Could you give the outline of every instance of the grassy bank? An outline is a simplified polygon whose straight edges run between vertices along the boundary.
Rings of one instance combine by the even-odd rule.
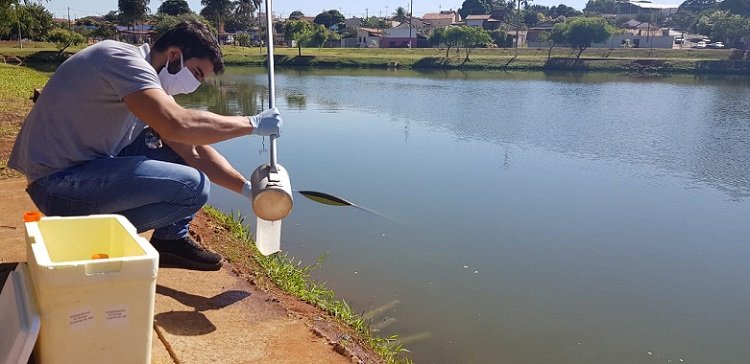
[[[471,52],[469,61],[465,61],[465,53],[463,49],[459,51],[434,48],[405,49],[385,48],[303,48],[301,57],[296,48],[277,47],[276,52],[276,65],[283,67],[329,67],[384,68],[395,67],[421,69],[502,70],[540,71],[545,70],[606,71],[632,73],[713,73],[750,74],[750,61],[729,61],[732,50],[726,49],[598,49],[590,48],[583,52],[580,59],[576,59],[577,52],[565,47],[555,47],[548,56],[548,48],[522,48],[518,50],[498,48],[492,49],[476,49]],[[13,61],[12,57],[17,57],[30,67],[46,71],[49,63],[55,66],[63,59],[57,57],[57,50],[47,43],[36,43],[21,50],[9,44],[0,44],[0,54]],[[266,64],[265,49],[225,46],[223,51],[227,65],[248,66],[262,66]],[[78,48],[72,48],[69,52],[76,52]]]
[[[310,49],[304,48],[300,57],[296,48],[277,48],[275,61],[278,66],[385,68],[397,66],[401,68],[428,69],[497,70],[523,70],[530,71],[553,70],[598,71],[615,71],[633,73],[655,72],[666,73],[721,73],[744,74],[750,73],[750,62],[736,62],[728,61],[731,50],[685,49],[588,49],[582,54],[580,59],[575,59],[577,53],[570,48],[553,48],[548,60],[548,49],[519,49],[517,53],[512,49],[476,49],[471,52],[469,61],[465,61],[465,52],[434,48],[406,49],[371,49],[333,48]],[[262,48],[223,47],[226,63],[230,65],[247,65],[262,66],[266,63]]]
[[[25,117],[32,105],[30,98],[34,89],[43,87],[50,75],[29,68],[16,66],[0,63],[0,179],[19,175],[18,173],[7,168],[7,162],[13,143]]]
[[[354,331],[356,337],[350,338],[369,347],[388,363],[412,363],[409,359],[403,357],[404,349],[398,342],[397,337],[382,338],[374,334],[365,319],[354,311],[345,301],[336,298],[335,293],[323,284],[313,281],[310,277],[310,272],[318,266],[320,262],[310,266],[305,266],[286,255],[277,254],[270,256],[262,256],[256,248],[250,232],[242,217],[225,214],[214,208],[206,206],[203,210],[206,214],[230,232],[233,238],[214,247],[225,257],[236,266],[260,273],[278,287],[287,293],[303,300],[321,309]]]

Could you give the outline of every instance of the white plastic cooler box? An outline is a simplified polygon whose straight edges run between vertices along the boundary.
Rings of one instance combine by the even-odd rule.
[[[158,253],[145,239],[137,235],[136,230],[128,220],[118,215],[94,215],[81,217],[45,217],[25,223],[28,247],[27,260],[41,318],[41,327],[34,353],[35,362],[44,364],[65,363],[149,363],[151,358],[152,329],[155,290],[158,267]]]

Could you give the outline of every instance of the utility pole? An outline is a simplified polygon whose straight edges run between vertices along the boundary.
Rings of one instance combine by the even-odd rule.
[[[68,7],[67,8],[68,27],[68,30],[72,29],[71,28],[70,11],[70,8]]]
[[[409,48],[413,48],[412,41],[412,28],[413,8],[413,0],[410,0],[409,20]]]
[[[18,24],[18,39],[19,49],[22,49],[21,32],[20,12],[19,8],[18,8],[20,4],[15,4],[15,7]]]
[[[516,58],[518,54],[519,38],[519,31],[521,20],[520,5],[521,7],[521,0],[516,0],[517,4],[516,24],[515,25],[516,29],[515,46],[515,56]]]

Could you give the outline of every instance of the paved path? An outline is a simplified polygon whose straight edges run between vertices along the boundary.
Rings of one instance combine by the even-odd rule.
[[[327,340],[314,334],[306,322],[289,314],[284,306],[272,297],[231,272],[229,267],[216,272],[197,272],[175,269],[160,269],[157,281],[157,287],[152,362],[156,364],[175,363],[350,363],[349,359],[335,352]],[[24,211],[36,210],[25,192],[25,179],[0,180],[0,263],[26,261],[26,254],[22,216]]]

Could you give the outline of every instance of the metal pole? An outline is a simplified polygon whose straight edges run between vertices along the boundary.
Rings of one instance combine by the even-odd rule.
[[[412,28],[413,8],[413,1],[410,0],[409,27],[410,32],[409,37],[409,48],[414,48],[414,46],[412,44]]]
[[[15,4],[16,13],[18,24],[18,39],[19,49],[22,49],[22,43],[21,30],[20,13],[19,8],[18,10],[19,4]]]
[[[266,2],[267,39],[268,75],[269,108],[275,108],[275,91],[274,56],[273,28],[272,7],[272,0],[265,0]],[[276,171],[276,163],[277,159],[276,146],[276,137],[272,135],[270,138],[270,161],[271,171]]]

